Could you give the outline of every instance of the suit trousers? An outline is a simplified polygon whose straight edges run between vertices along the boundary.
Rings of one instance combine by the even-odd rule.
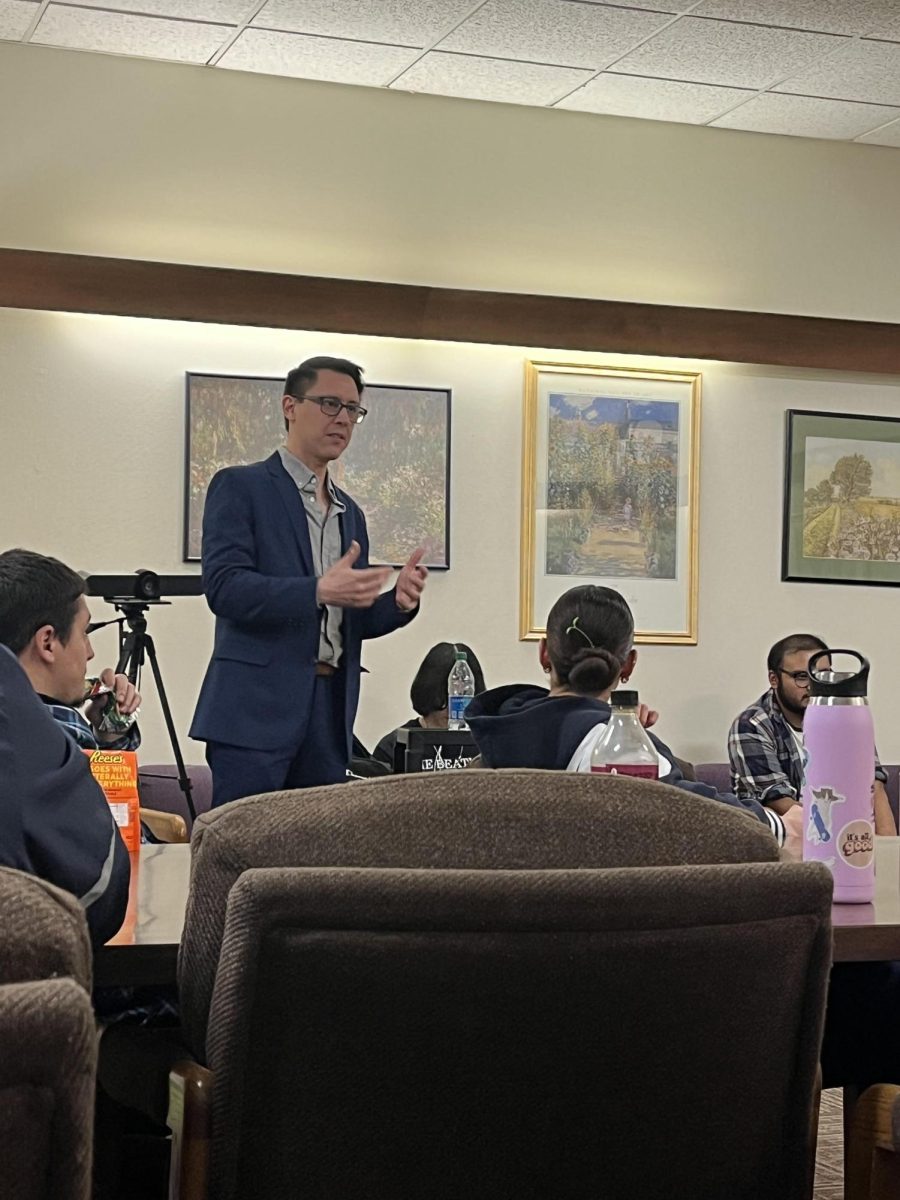
[[[286,747],[282,750],[264,750],[236,746],[209,740],[206,745],[206,757],[212,773],[213,794],[211,807],[215,808],[242,797],[293,788],[303,788],[345,782],[349,759],[347,732],[345,726],[345,692],[343,671],[339,669],[331,676],[315,676],[309,723],[301,746]]]

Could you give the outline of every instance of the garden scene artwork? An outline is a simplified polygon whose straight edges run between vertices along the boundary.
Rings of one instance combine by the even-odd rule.
[[[900,586],[900,418],[799,410],[787,410],[787,422],[782,579],[807,582]]]
[[[701,387],[701,374],[671,368],[525,361],[519,637],[531,640],[544,635],[546,615],[557,598],[573,585],[592,584],[619,589],[635,613],[637,643],[695,644],[697,635],[698,521],[698,457]]]
[[[349,492],[366,513],[371,562],[402,566],[416,546],[425,546],[424,564],[437,569],[449,567],[449,514],[450,390],[368,385],[362,397],[369,416],[354,428],[352,442],[329,470],[335,485]],[[283,379],[225,376],[189,373],[187,377],[187,448],[184,560],[200,560],[203,509],[209,481],[219,468],[263,460],[284,442],[282,407]]]
[[[575,393],[550,392],[548,399],[548,456],[546,566],[547,574],[618,578],[672,579],[676,576],[678,488],[679,406],[677,402]]]
[[[900,562],[900,443],[808,436],[805,441],[803,512],[803,556],[807,558],[892,562]]]

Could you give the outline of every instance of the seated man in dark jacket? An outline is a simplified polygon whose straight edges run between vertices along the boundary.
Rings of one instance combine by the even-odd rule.
[[[128,854],[104,795],[91,774],[87,759],[71,737],[54,721],[11,652],[0,645],[0,864],[33,874],[73,893],[85,909],[93,944],[98,947],[115,934],[123,922],[127,905],[130,870]]]

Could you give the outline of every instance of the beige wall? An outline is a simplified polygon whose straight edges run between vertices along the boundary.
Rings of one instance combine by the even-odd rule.
[[[448,100],[0,44],[0,245],[374,279],[900,321],[900,153],[886,149]],[[146,321],[0,312],[0,545],[30,544],[90,570],[180,569],[184,370],[279,373],[310,351],[332,350],[358,356],[374,379],[453,387],[453,571],[431,579],[426,609],[412,628],[368,649],[359,732],[369,742],[408,715],[407,682],[422,653],[436,639],[459,637],[478,647],[491,683],[536,676],[533,644],[517,642],[517,569],[522,360],[534,349],[393,342]],[[644,649],[637,679],[643,695],[663,710],[660,732],[688,758],[720,758],[730,716],[763,689],[765,648],[782,633],[804,625],[874,654],[873,693],[882,754],[900,759],[893,684],[900,670],[895,591],[779,583],[784,410],[791,406],[886,414],[898,412],[896,381],[699,364],[704,373],[701,466],[700,645]],[[181,731],[186,728],[210,644],[211,625],[202,600],[186,599],[152,620]],[[169,757],[152,697],[144,711],[147,757]],[[100,657],[112,656],[109,632],[97,636]]]
[[[61,556],[79,569],[107,573],[150,567],[164,573],[195,569],[180,562],[183,481],[184,371],[278,374],[307,354],[325,350],[357,357],[372,380],[453,388],[452,570],[431,576],[424,611],[408,629],[367,645],[358,733],[368,745],[409,716],[408,683],[425,650],[437,640],[466,640],[479,652],[489,684],[540,679],[535,644],[517,641],[522,362],[528,355],[551,356],[552,349],[423,343],[307,334],[151,321],[0,310],[0,410],[3,414],[0,466],[3,488],[0,545],[20,544]],[[779,583],[784,410],[793,407],[890,415],[897,412],[898,381],[867,377],[834,377],[684,361],[678,365],[704,371],[701,452],[700,643],[695,647],[644,647],[635,680],[643,697],[662,712],[659,732],[680,754],[698,761],[722,758],[729,719],[765,687],[764,657],[771,642],[800,626],[864,650],[874,658],[872,692],[880,749],[887,760],[900,759],[895,683],[900,673],[900,645],[896,636],[897,591],[890,588],[855,588]],[[154,613],[151,620],[180,732],[185,733],[211,644],[211,621],[202,599],[187,598]],[[145,761],[170,758],[152,685],[144,709]],[[114,635],[107,629],[96,636],[98,662],[114,657]],[[557,358],[652,365],[654,360],[564,354]],[[201,758],[201,747],[186,742],[188,758]]]
[[[297,81],[188,66],[0,44],[0,245],[453,286],[897,321],[900,317],[900,152],[886,148],[735,132]]]

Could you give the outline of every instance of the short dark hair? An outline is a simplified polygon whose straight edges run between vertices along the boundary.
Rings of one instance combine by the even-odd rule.
[[[787,655],[803,650],[818,651],[828,650],[828,646],[824,641],[815,635],[804,633],[796,633],[786,636],[774,644],[769,652],[767,660],[767,668],[769,672],[775,673],[779,671]]]
[[[319,371],[328,370],[348,376],[355,384],[358,395],[361,395],[365,385],[362,378],[363,368],[347,359],[328,356],[317,356],[305,360],[286,374],[283,394],[300,399],[304,397],[308,388],[316,382]],[[289,429],[289,423],[285,417],[285,428]]]
[[[591,695],[605,691],[615,682],[632,647],[634,635],[633,615],[623,596],[613,589],[592,585],[584,585],[569,589],[553,606],[547,620],[547,651],[557,679],[579,694]]]
[[[70,636],[80,599],[85,590],[84,581],[80,575],[57,559],[18,548],[0,553],[0,642],[18,656],[38,630],[46,625],[52,626],[61,642],[65,644]]]
[[[448,706],[448,677],[455,661],[457,651],[464,652],[474,677],[476,694],[485,690],[485,683],[482,669],[472,649],[464,643],[441,642],[435,645],[428,651],[417,672],[410,689],[410,697],[414,711],[422,717],[441,710]]]

